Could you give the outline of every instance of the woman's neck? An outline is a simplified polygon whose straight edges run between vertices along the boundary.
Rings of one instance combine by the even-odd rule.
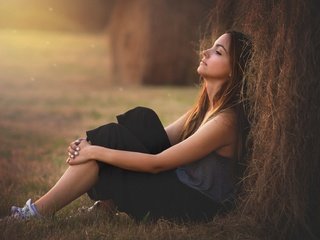
[[[219,81],[209,81],[205,80],[207,94],[209,99],[210,99],[210,104],[208,110],[209,111],[211,111],[213,108],[213,100],[215,95],[217,94],[220,89],[222,85],[223,84]]]

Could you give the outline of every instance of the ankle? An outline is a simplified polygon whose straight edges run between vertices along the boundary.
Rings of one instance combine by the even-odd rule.
[[[40,218],[42,217],[40,213],[38,212],[37,208],[34,203],[33,204],[30,198],[26,203],[24,207],[20,208],[21,207],[12,206],[11,209],[11,215],[12,217],[17,219],[26,220],[32,218]]]

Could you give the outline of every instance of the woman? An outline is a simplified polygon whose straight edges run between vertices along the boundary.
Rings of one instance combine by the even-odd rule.
[[[243,142],[245,138],[245,118],[242,99],[242,93],[245,86],[244,72],[251,55],[251,42],[244,34],[233,31],[229,31],[219,37],[211,48],[202,52],[202,59],[197,70],[203,81],[202,90],[198,101],[193,108],[177,120],[164,129],[157,115],[150,109],[139,107],[131,110],[117,117],[119,122],[108,124],[87,132],[87,138],[77,140],[71,143],[68,149],[69,155],[67,161],[69,167],[61,178],[51,190],[33,204],[30,199],[23,208],[12,207],[12,217],[23,219],[35,216],[46,216],[51,215],[83,194],[87,192],[93,200],[111,200],[118,209],[127,213],[135,218],[140,219],[147,215],[151,218],[171,218],[197,220],[209,219],[222,210],[225,202],[234,200],[237,171],[236,167],[243,154]]]

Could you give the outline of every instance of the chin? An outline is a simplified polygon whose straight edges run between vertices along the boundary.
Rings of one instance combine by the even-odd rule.
[[[204,73],[201,68],[201,67],[200,65],[197,69],[197,73],[202,76]]]

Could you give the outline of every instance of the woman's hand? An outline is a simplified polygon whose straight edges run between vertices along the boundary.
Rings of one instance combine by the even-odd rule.
[[[91,146],[89,142],[84,139],[78,139],[75,141],[71,142],[68,148],[68,152],[69,156],[67,160],[65,161],[70,165],[75,165],[84,163],[92,159],[89,157],[92,155],[90,149],[91,151]]]

